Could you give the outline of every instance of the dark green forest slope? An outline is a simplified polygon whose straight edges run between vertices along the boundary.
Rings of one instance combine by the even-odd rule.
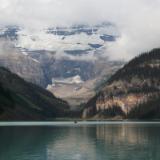
[[[0,120],[47,120],[52,119],[57,117],[61,117],[65,116],[66,112],[68,112],[69,108],[68,104],[64,101],[53,96],[51,93],[44,89],[40,87],[25,81],[16,75],[7,70],[7,69],[0,67]]]
[[[118,118],[125,119],[123,118],[140,119],[160,119],[160,49],[154,49],[154,50],[142,54],[136,57],[115,73],[106,83],[102,90],[94,97],[87,103],[83,112],[83,117],[86,118],[90,117],[107,118]]]

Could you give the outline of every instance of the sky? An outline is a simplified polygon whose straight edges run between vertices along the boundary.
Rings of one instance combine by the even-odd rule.
[[[0,0],[0,25],[17,25],[30,28],[41,28],[53,26],[69,26],[73,24],[79,24],[83,23],[92,25],[100,23],[106,21],[110,22],[116,25],[119,31],[120,36],[115,43],[109,44],[107,51],[109,54],[110,59],[124,59],[128,60],[140,53],[150,50],[154,48],[160,47],[160,0]]]

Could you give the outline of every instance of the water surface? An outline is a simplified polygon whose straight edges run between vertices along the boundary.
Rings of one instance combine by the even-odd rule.
[[[0,160],[160,160],[160,123],[149,123],[143,122],[139,123],[131,122],[91,122],[83,122],[76,124],[72,122],[40,123],[31,122],[33,123],[17,123],[0,123]]]

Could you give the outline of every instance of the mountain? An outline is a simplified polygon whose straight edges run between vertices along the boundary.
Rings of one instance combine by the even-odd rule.
[[[58,96],[68,101],[73,105],[76,104],[72,102],[78,102],[76,105],[85,102],[95,94],[95,88],[101,81],[105,77],[110,77],[110,75],[119,69],[124,63],[119,61],[110,61],[107,56],[107,49],[108,45],[115,42],[119,36],[118,30],[114,24],[108,22],[95,25],[83,25],[85,24],[61,27],[57,26],[48,28],[40,29],[29,29],[17,26],[4,26],[0,28],[0,39],[6,39],[11,41],[14,46],[14,50],[22,54],[12,54],[6,57],[5,59],[3,55],[1,62],[0,60],[0,65],[9,68],[13,72],[17,74],[26,80],[41,86],[44,88],[49,88],[52,93],[55,94],[59,93]],[[64,97],[64,87],[65,89],[67,84],[56,87],[52,82],[53,79],[64,79],[72,78],[78,75],[83,82],[80,87],[79,84],[75,86],[75,84],[67,86],[67,87],[71,93],[69,96]],[[85,89],[88,93],[86,97],[83,95]],[[77,88],[83,88],[79,91]],[[80,100],[76,99],[80,96]]]
[[[87,103],[83,112],[83,118],[87,118],[91,117],[97,118],[122,119],[126,118],[133,119],[159,119],[160,117],[160,59],[160,49],[155,49],[151,51],[140,55],[132,60],[122,68],[115,73],[105,84],[101,91]]]
[[[46,120],[53,119],[57,117],[61,117],[66,115],[65,114],[69,111],[69,107],[66,102],[59,99],[52,95],[51,93],[44,89],[31,83],[25,81],[21,78],[15,74],[11,73],[11,72],[4,68],[0,67],[0,116],[0,120]]]
[[[3,39],[1,37],[0,42],[0,66],[7,68],[14,73],[15,73],[26,80],[26,81],[31,82],[40,86],[44,86],[48,85],[46,83],[45,76],[43,72],[42,68],[39,62],[32,58],[26,54],[24,54],[17,48],[15,48],[15,47],[11,40]]]

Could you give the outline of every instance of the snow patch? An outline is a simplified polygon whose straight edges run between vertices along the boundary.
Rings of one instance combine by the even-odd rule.
[[[54,87],[56,83],[57,84],[80,84],[84,83],[84,82],[79,75],[76,75],[76,76],[63,79],[63,78],[60,79],[52,78],[52,87]]]

